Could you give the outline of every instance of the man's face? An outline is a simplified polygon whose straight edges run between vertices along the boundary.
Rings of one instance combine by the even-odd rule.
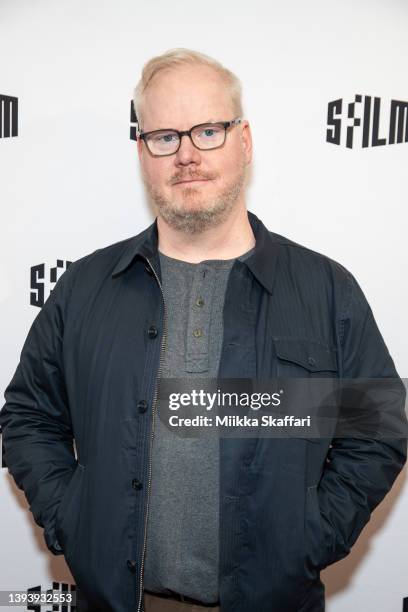
[[[150,196],[158,208],[158,212],[169,225],[176,229],[191,233],[201,232],[226,220],[233,208],[243,203],[243,190],[246,166],[251,162],[252,149],[250,129],[247,120],[239,125],[228,129],[224,145],[218,149],[198,150],[187,136],[183,136],[178,153],[169,156],[152,157],[144,143],[138,138],[138,151],[144,183]],[[212,68],[197,65],[159,71],[151,81],[145,93],[141,128],[144,132],[167,128],[186,130],[197,124],[231,120],[235,118],[231,100],[222,80]]]

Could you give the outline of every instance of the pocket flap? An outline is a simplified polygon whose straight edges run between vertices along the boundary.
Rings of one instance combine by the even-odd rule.
[[[336,350],[316,341],[291,338],[290,339],[274,338],[274,343],[277,356],[281,359],[295,363],[312,372],[327,371],[338,371],[337,354]]]

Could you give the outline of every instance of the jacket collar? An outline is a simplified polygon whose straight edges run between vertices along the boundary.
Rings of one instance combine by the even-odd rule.
[[[256,242],[254,250],[251,256],[245,259],[242,263],[246,265],[257,279],[264,287],[268,292],[272,294],[276,271],[280,245],[274,236],[254,213],[247,211],[249,221],[255,236]],[[157,217],[152,224],[138,235],[128,240],[126,247],[123,252],[112,273],[112,277],[116,277],[126,270],[137,256],[145,258],[153,258],[157,257],[158,251],[158,238]]]

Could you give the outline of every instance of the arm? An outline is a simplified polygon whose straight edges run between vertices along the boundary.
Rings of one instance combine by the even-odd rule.
[[[5,392],[6,402],[0,414],[5,462],[17,485],[24,492],[36,523],[44,529],[44,535],[47,546],[55,554],[63,554],[55,535],[54,524],[59,502],[74,471],[76,463],[73,447],[73,437],[63,371],[62,345],[66,313],[70,292],[74,264],[70,265],[61,277],[41,310],[33,322],[22,350],[19,364],[14,375]]]
[[[389,491],[394,481],[404,465],[407,455],[407,442],[402,433],[400,438],[394,437],[389,439],[381,438],[381,432],[377,439],[344,437],[334,438],[328,454],[328,460],[317,490],[324,538],[327,543],[327,557],[319,564],[322,568],[346,556],[357,539],[361,531],[370,518],[371,513]],[[363,293],[356,280],[349,274],[346,279],[343,306],[340,319],[341,371],[342,377],[347,379],[374,378],[395,378],[398,396],[397,407],[399,422],[406,423],[404,410],[405,388],[397,373],[392,359],[379,331],[371,310]],[[380,413],[384,410],[390,411],[395,409],[388,404],[374,407]]]

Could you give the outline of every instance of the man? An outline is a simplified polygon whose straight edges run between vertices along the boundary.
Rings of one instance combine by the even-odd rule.
[[[207,56],[181,48],[152,59],[145,67],[134,97],[138,122],[138,154],[145,186],[158,214],[153,224],[137,236],[99,250],[73,263],[60,279],[29,332],[15,376],[8,387],[0,421],[7,466],[26,495],[36,522],[44,528],[45,540],[53,554],[64,554],[79,589],[79,610],[129,612],[221,610],[225,612],[323,612],[324,590],[319,570],[347,555],[373,510],[392,486],[406,459],[406,441],[339,437],[311,440],[303,438],[182,438],[171,434],[157,415],[157,382],[162,378],[272,379],[276,377],[399,378],[365,298],[354,277],[338,263],[267,230],[259,218],[245,208],[245,182],[252,155],[251,126],[242,116],[239,82],[232,73]]]

